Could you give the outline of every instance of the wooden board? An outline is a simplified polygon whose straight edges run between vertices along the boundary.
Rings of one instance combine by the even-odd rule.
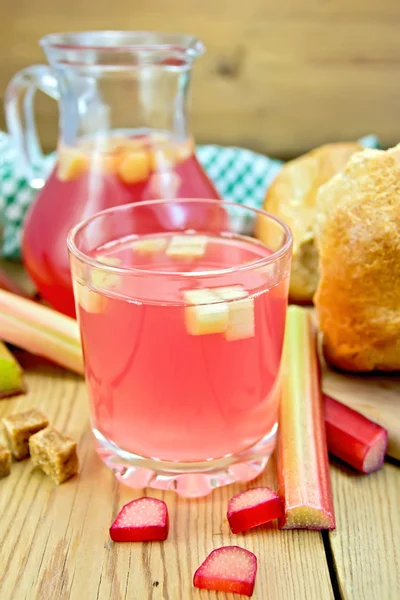
[[[0,402],[0,417],[33,406],[40,406],[58,428],[78,441],[81,465],[79,476],[58,487],[31,465],[29,460],[14,464],[11,476],[0,482],[0,599],[5,600],[123,600],[213,600],[234,600],[234,595],[200,592],[192,587],[191,580],[195,569],[213,548],[228,544],[239,544],[255,552],[259,560],[259,570],[254,596],[254,600],[329,600],[334,598],[329,569],[330,556],[326,554],[320,532],[278,531],[275,525],[239,536],[231,535],[225,515],[228,498],[242,488],[234,485],[217,491],[207,498],[188,501],[169,493],[147,491],[143,493],[165,499],[169,507],[171,523],[169,539],[163,544],[113,544],[108,535],[108,528],[119,508],[128,501],[144,494],[118,484],[109,470],[101,463],[94,450],[88,420],[86,389],[82,379],[52,367],[40,366],[40,362],[30,358],[27,364],[29,395]],[[345,600],[393,599],[399,597],[400,529],[398,508],[400,504],[400,469],[386,464],[381,472],[366,477],[351,475],[332,467],[337,529],[330,537],[338,584]],[[275,487],[275,463],[273,459],[257,483]]]
[[[191,581],[195,570],[213,548],[229,544],[239,544],[254,552],[260,560],[254,599],[301,600],[319,599],[332,600],[333,596],[321,534],[317,532],[279,532],[275,526],[244,535],[232,536],[226,520],[226,509],[228,498],[239,490],[241,486],[232,486],[217,491],[207,498],[189,501],[181,499],[172,493],[144,492],[165,500],[169,507],[171,527],[168,541],[162,544],[112,544],[107,531],[119,508],[125,503],[144,494],[118,484],[111,473],[95,454],[88,422],[86,390],[82,380],[54,368],[30,371],[28,378],[29,396],[0,402],[0,416],[32,406],[39,406],[60,430],[79,441],[80,475],[57,488],[40,472],[32,467],[29,460],[14,465],[11,476],[0,482],[0,599],[5,600],[123,600],[207,600],[218,599],[235,600],[232,594],[213,594],[193,589]],[[258,483],[275,487],[275,465],[272,461]]]
[[[337,530],[329,534],[340,590],[343,600],[365,600],[369,599],[396,600],[400,595],[400,468],[387,464],[384,469],[367,477],[352,475],[347,475],[335,468],[331,469],[337,524]]]
[[[147,29],[188,32],[198,36],[206,43],[207,53],[196,65],[193,84],[193,125],[198,141],[242,145],[278,156],[292,156],[325,142],[354,138],[372,132],[380,136],[384,144],[393,144],[400,140],[398,109],[400,102],[400,80],[398,73],[400,38],[398,34],[400,3],[395,0],[338,0],[334,1],[308,0],[250,0],[244,1],[187,0],[134,2],[121,0],[113,6],[108,0],[82,0],[68,4],[63,0],[23,0],[8,2],[3,0],[0,22],[0,96],[4,96],[6,84],[17,70],[36,62],[45,62],[38,44],[39,38],[48,32],[90,29]],[[54,147],[57,130],[57,112],[53,102],[39,97],[37,104],[37,116],[44,147]],[[5,126],[0,117],[0,128]]]

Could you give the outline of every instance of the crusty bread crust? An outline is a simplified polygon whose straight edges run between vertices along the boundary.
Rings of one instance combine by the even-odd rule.
[[[352,154],[361,150],[362,146],[355,142],[344,142],[325,145],[285,164],[267,191],[264,203],[265,209],[285,221],[291,229],[294,237],[292,265],[290,288],[290,301],[300,303],[311,303],[318,281],[318,257],[314,240],[314,231],[316,196],[318,188],[344,167]],[[268,223],[261,219],[256,228],[256,237],[268,243]]]
[[[315,299],[326,359],[335,366],[349,371],[400,370],[400,146],[388,151],[368,150],[355,154],[349,161],[345,169],[320,188],[317,195],[316,239],[320,257],[320,279]]]

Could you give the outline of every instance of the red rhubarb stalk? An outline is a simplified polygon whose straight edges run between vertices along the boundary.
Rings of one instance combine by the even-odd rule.
[[[110,528],[110,537],[115,542],[131,542],[162,541],[167,539],[169,527],[168,509],[164,501],[157,499],[148,497],[144,497],[133,501],[123,506]]]
[[[283,515],[283,504],[281,499],[274,491],[267,487],[256,487],[244,491],[231,498],[228,505],[227,517],[232,533],[238,533],[271,521]]]
[[[279,495],[283,498],[285,512],[278,525],[284,529],[302,528],[307,529],[334,529],[335,525],[324,420],[322,397],[320,387],[319,367],[316,346],[316,333],[308,311],[296,306],[289,306],[287,316],[281,383],[281,398],[279,428],[278,469]]]
[[[352,409],[324,394],[325,408],[325,418],[326,432],[329,452],[362,473],[370,473],[379,469],[383,465],[388,441],[388,434],[387,430]]]
[[[257,559],[255,555],[249,551],[238,546],[225,546],[212,551],[196,571],[194,575],[193,583],[196,588],[225,592],[230,592],[249,596],[253,593],[257,568]]]

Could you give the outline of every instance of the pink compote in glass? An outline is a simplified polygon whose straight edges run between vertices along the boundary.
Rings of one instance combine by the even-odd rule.
[[[120,479],[131,486],[173,489],[185,496],[202,496],[221,484],[253,479],[262,471],[274,447],[277,425],[278,397],[277,389],[287,302],[291,252],[291,234],[282,222],[262,211],[212,200],[181,200],[138,203],[104,211],[74,228],[68,238],[78,318],[80,323],[87,379],[91,401],[93,429],[99,453]],[[268,220],[270,246],[233,232],[237,212],[246,212],[251,217]],[[148,234],[144,229],[147,211],[158,210],[160,215],[182,212],[180,227],[154,233],[154,222]],[[202,220],[199,229],[194,215],[210,214],[207,226]]]

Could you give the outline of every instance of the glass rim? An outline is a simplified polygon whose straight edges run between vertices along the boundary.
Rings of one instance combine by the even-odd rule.
[[[60,50],[89,51],[106,51],[111,53],[124,52],[152,52],[179,51],[191,58],[195,58],[202,55],[205,51],[204,45],[195,35],[180,33],[165,33],[154,31],[136,30],[90,30],[86,31],[73,31],[47,34],[40,39],[40,44],[44,49],[51,48]]]
[[[254,208],[244,204],[215,199],[189,198],[181,198],[177,199],[164,199],[140,201],[107,208],[76,224],[69,232],[67,238],[68,251],[77,259],[89,266],[109,273],[159,277],[168,277],[175,276],[189,279],[196,278],[218,277],[223,275],[241,272],[245,272],[271,264],[286,256],[292,247],[293,237],[291,230],[285,222],[271,213],[262,209]],[[205,271],[162,271],[123,266],[109,265],[87,254],[79,249],[75,242],[76,236],[97,219],[106,215],[130,210],[137,207],[164,204],[171,204],[176,202],[195,203],[205,203],[237,208],[249,211],[256,216],[260,215],[267,218],[280,226],[285,234],[285,238],[279,249],[264,257],[250,262],[221,269],[213,269]],[[256,240],[262,245],[268,247],[262,240]],[[166,230],[165,234],[172,233]]]

